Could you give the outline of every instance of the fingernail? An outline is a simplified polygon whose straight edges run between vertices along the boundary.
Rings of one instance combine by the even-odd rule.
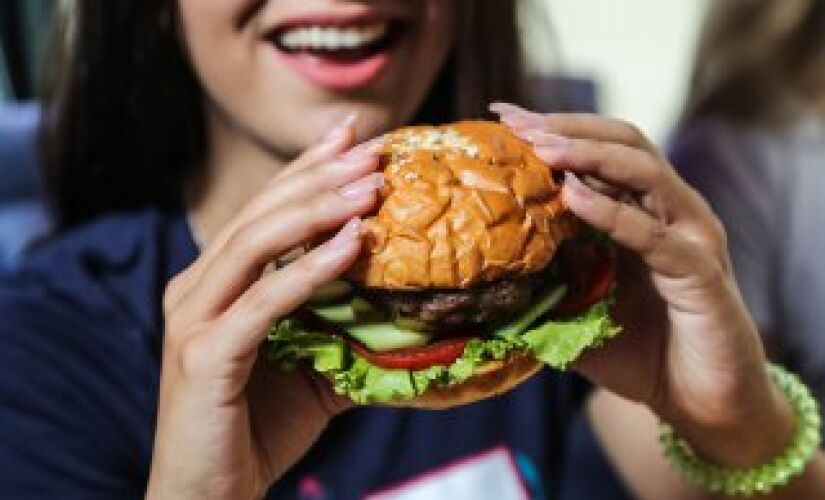
[[[533,113],[517,105],[511,103],[503,102],[494,102],[487,108],[492,112],[500,115],[523,114],[531,114]]]
[[[384,176],[380,173],[372,173],[339,189],[339,192],[343,197],[353,199],[359,199],[371,194],[380,188],[384,185]]]
[[[343,120],[325,135],[323,141],[326,142],[333,142],[339,140],[358,119],[358,112],[354,111],[347,114]]]
[[[534,148],[534,152],[538,158],[549,164],[554,165],[561,163],[570,147],[568,146],[537,145]]]
[[[343,159],[348,159],[353,157],[362,158],[365,156],[373,156],[379,153],[383,147],[385,140],[385,136],[380,136],[355,146],[342,156]]]
[[[500,120],[507,125],[514,128],[534,128],[542,126],[545,124],[545,120],[543,116],[531,113],[529,114],[508,114],[500,116]]]
[[[571,142],[569,138],[539,129],[529,129],[519,129],[514,132],[516,135],[532,143],[537,146],[547,146],[561,148],[568,148]]]
[[[572,192],[576,196],[583,198],[590,198],[595,194],[593,190],[584,184],[576,175],[569,171],[565,171],[564,178],[564,188]]]
[[[329,240],[327,244],[329,249],[338,249],[350,245],[353,241],[359,237],[362,222],[360,218],[356,217],[347,222],[332,239]]]
[[[340,157],[339,162],[346,166],[358,166],[370,162],[377,162],[377,153],[366,148],[356,151],[352,150]]]

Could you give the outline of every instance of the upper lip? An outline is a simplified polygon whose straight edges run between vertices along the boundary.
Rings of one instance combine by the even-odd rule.
[[[356,9],[351,9],[347,12],[310,12],[292,15],[286,18],[281,17],[276,21],[264,22],[264,37],[269,38],[279,35],[285,31],[293,28],[314,26],[327,27],[340,27],[361,25],[378,22],[394,22],[403,21],[408,18],[409,14],[399,8],[391,9],[360,5]]]

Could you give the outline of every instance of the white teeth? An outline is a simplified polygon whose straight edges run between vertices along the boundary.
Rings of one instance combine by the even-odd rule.
[[[373,43],[381,39],[388,32],[388,26],[386,22],[380,22],[362,26],[341,28],[335,27],[323,27],[317,26],[296,28],[288,30],[281,34],[279,41],[285,48],[296,50],[300,49],[323,50],[356,49]]]

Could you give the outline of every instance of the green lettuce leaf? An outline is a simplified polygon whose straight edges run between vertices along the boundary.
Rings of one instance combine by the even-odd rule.
[[[604,341],[617,335],[621,329],[612,320],[609,315],[610,299],[594,304],[586,313],[578,317],[559,321],[549,321],[537,327],[526,332],[522,336],[537,359],[552,367],[562,370],[578,358],[585,349],[600,346]]]
[[[301,362],[309,362],[316,371],[326,374],[330,379],[336,392],[346,395],[359,404],[381,403],[414,398],[423,393],[433,384],[448,386],[461,383],[473,375],[478,367],[492,360],[500,360],[518,352],[532,351],[538,359],[557,369],[563,369],[589,347],[600,345],[603,341],[616,335],[619,331],[608,315],[609,300],[605,300],[578,317],[547,321],[525,332],[528,325],[523,321],[515,329],[518,319],[486,339],[472,339],[467,345],[462,356],[449,366],[436,366],[417,371],[384,369],[371,364],[350,350],[342,340],[321,332],[314,332],[297,318],[285,318],[272,329],[264,352],[267,360],[291,369]],[[534,307],[526,313],[537,317],[544,313],[537,314]],[[555,302],[545,299],[544,304],[549,309]]]
[[[345,369],[348,363],[347,358],[348,348],[342,340],[321,332],[313,332],[304,327],[302,322],[294,318],[285,318],[278,323],[268,337],[267,345],[264,351],[267,361],[280,365],[286,368],[293,368],[299,361],[310,361],[315,370],[324,373]]]
[[[359,356],[353,354],[353,362],[349,370],[343,370],[332,374],[333,385],[337,393],[345,394],[357,403],[364,404],[375,402],[385,402],[412,398],[418,394],[413,380],[408,370],[388,370],[371,364]]]

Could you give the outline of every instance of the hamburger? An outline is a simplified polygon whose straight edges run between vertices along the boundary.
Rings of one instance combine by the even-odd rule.
[[[609,314],[616,258],[608,242],[576,220],[561,201],[561,176],[535,156],[530,145],[496,122],[468,121],[449,125],[405,127],[386,136],[379,159],[385,180],[377,210],[362,223],[364,251],[343,279],[323,287],[306,306],[274,325],[265,352],[270,361],[290,368],[304,363],[327,377],[336,391],[359,403],[438,409],[454,407],[506,392],[547,365],[562,370],[584,351],[619,333]]]

